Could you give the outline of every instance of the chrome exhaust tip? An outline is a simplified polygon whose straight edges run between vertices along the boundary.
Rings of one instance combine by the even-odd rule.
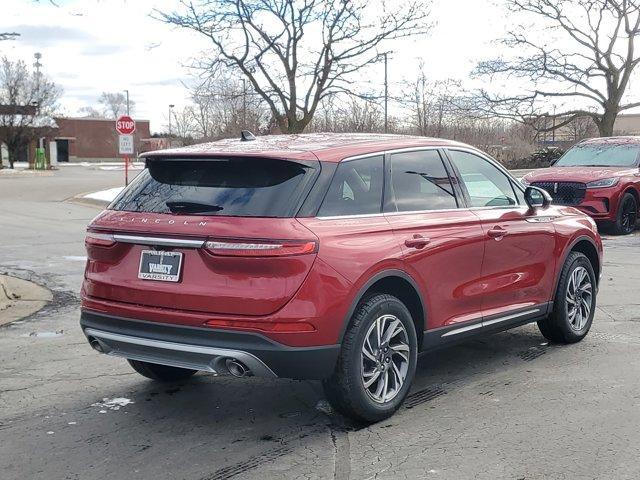
[[[230,374],[234,376],[239,378],[251,375],[251,373],[248,367],[241,362],[237,361],[238,360],[232,358],[228,358],[225,363],[226,367]]]
[[[89,343],[91,347],[95,350],[100,353],[104,353],[104,349],[100,342],[96,339],[92,337],[89,338]]]

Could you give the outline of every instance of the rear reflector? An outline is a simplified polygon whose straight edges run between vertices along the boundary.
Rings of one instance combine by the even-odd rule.
[[[267,257],[281,256],[300,255],[314,253],[318,250],[316,241],[304,241],[300,242],[288,241],[270,241],[248,240],[221,240],[210,240],[205,243],[205,249],[215,255],[226,256]]]
[[[85,238],[85,243],[87,246],[110,247],[116,243],[112,234],[101,233],[89,231]]]
[[[312,324],[304,322],[279,322],[226,320],[210,320],[205,323],[207,326],[219,328],[242,329],[276,333],[293,333],[314,332],[316,329]]]

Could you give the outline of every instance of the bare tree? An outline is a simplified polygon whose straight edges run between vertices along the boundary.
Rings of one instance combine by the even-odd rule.
[[[409,108],[409,123],[413,132],[419,135],[441,137],[445,132],[447,126],[450,122],[452,116],[456,110],[455,99],[459,94],[460,86],[459,82],[448,80],[430,81],[425,72],[423,63],[421,64],[414,81],[408,81],[408,90],[403,96],[402,102]]]
[[[392,3],[388,6],[382,1],[374,8],[364,0],[351,1],[297,0],[204,0],[199,2],[181,0],[182,10],[168,13],[156,11],[157,17],[168,24],[198,32],[210,40],[213,50],[200,66],[212,73],[221,67],[238,73],[248,81],[252,90],[259,95],[268,106],[272,116],[281,131],[292,133],[302,132],[312,119],[320,101],[337,92],[351,91],[354,73],[379,60],[378,49],[385,41],[424,33],[427,29],[426,20],[428,15],[427,0],[410,0]]]
[[[116,119],[120,116],[126,114],[127,110],[127,102],[126,97],[123,93],[117,92],[115,93],[103,92],[99,99],[99,104],[101,104],[103,109],[103,115],[106,117]],[[129,108],[131,114],[134,111],[135,107],[135,102],[131,100],[129,102]]]
[[[0,104],[11,111],[0,111],[0,144],[4,143],[8,146],[10,168],[13,168],[18,149],[30,141],[49,132],[54,125],[50,117],[57,108],[57,102],[61,94],[60,88],[41,74],[30,72],[23,61],[13,62],[4,56],[0,61]]]
[[[635,40],[640,33],[640,9],[638,0],[507,0],[508,7],[516,14],[523,14],[538,21],[537,28],[524,24],[509,33],[502,42],[516,53],[512,59],[497,59],[481,62],[475,72],[481,75],[500,75],[529,82],[530,88],[522,94],[493,94],[485,90],[480,92],[480,97],[492,114],[521,121],[536,121],[542,117],[556,116],[563,119],[553,127],[559,128],[578,117],[590,117],[596,124],[601,136],[612,136],[615,118],[621,111],[640,106],[640,102],[627,99],[627,91],[632,73],[640,61],[640,55],[636,50]],[[560,108],[554,113],[550,113],[552,103]]]
[[[104,117],[103,113],[99,111],[95,108],[91,106],[86,106],[79,109],[79,113],[84,117],[89,118],[104,118]]]
[[[254,132],[260,132],[266,123],[266,113],[262,99],[247,88],[246,82],[239,81],[221,72],[216,76],[208,78],[191,89],[191,97],[193,104],[191,111],[198,136],[204,139],[212,139],[239,135],[241,129],[248,129]]]
[[[194,106],[187,106],[181,110],[173,112],[172,119],[172,137],[179,140],[182,145],[187,145],[195,143],[194,140],[194,135],[196,135],[196,125],[194,111]]]

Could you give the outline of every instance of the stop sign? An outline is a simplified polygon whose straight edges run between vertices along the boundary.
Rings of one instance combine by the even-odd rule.
[[[116,130],[119,134],[124,135],[128,135],[132,134],[135,130],[135,122],[130,116],[124,115],[118,118],[116,122]]]

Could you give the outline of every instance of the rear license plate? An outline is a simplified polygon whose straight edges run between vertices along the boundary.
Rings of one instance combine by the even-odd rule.
[[[171,282],[179,282],[183,254],[179,252],[164,251],[146,250],[141,251],[141,257],[138,278],[146,280],[153,280]]]

